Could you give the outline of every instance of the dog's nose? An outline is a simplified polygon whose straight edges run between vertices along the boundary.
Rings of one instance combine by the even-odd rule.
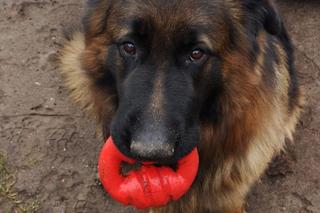
[[[160,132],[143,132],[133,137],[130,146],[130,150],[132,155],[140,160],[147,161],[155,161],[160,162],[166,160],[168,160],[174,156],[174,151],[175,146],[174,143],[170,142],[164,134]]]

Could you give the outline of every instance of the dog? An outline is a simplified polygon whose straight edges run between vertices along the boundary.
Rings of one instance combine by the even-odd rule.
[[[60,55],[60,68],[65,84],[74,100],[89,114],[94,117],[105,138],[112,136],[118,149],[124,154],[140,161],[150,161],[165,165],[173,165],[197,146],[199,150],[200,166],[196,180],[188,193],[181,199],[162,208],[151,210],[157,213],[203,213],[207,212],[228,213],[245,213],[246,197],[251,187],[265,171],[269,163],[285,146],[286,138],[291,140],[303,105],[303,95],[299,86],[294,64],[293,48],[288,34],[274,2],[269,0],[89,0],[80,29],[68,34]]]

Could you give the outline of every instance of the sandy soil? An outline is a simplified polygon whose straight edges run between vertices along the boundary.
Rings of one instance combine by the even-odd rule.
[[[71,103],[60,79],[55,61],[58,49],[63,41],[61,33],[63,26],[78,22],[84,2],[76,0],[0,0],[0,213],[25,212],[67,213],[72,212],[86,213],[111,212],[128,213],[137,211],[118,205],[107,196],[97,182],[96,169],[97,155],[103,143],[95,136],[94,126],[75,105]],[[299,78],[307,93],[307,105],[296,135],[296,144],[288,147],[288,153],[276,159],[267,173],[250,194],[248,204],[249,212],[262,213],[270,212],[275,213],[287,212],[292,213],[320,213],[320,207],[320,65],[320,1],[279,0],[280,7],[295,45]]]

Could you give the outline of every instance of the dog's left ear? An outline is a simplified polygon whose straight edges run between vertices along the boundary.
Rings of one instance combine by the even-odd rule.
[[[114,1],[112,0],[87,0],[86,8],[85,13],[82,19],[82,23],[84,31],[86,38],[93,37],[104,32],[107,23],[107,19],[110,13],[111,8]]]
[[[269,33],[273,35],[278,35],[281,33],[282,29],[282,20],[272,0],[244,0],[244,6],[247,11],[248,11],[249,17],[249,22],[254,25],[250,25],[255,28],[256,31],[259,31],[262,26],[268,33]]]

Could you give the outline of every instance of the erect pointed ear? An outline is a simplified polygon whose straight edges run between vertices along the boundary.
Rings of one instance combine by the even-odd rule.
[[[82,18],[82,22],[84,31],[86,38],[94,37],[95,36],[104,32],[106,28],[107,22],[108,17],[110,13],[111,7],[113,0],[88,0],[87,2],[87,6],[86,8],[84,17]]]
[[[282,29],[282,20],[272,0],[244,0],[244,5],[249,15],[249,20],[251,23],[251,27],[254,27],[256,31],[259,31],[259,28],[263,27],[267,32],[273,35],[277,35],[281,33]]]

